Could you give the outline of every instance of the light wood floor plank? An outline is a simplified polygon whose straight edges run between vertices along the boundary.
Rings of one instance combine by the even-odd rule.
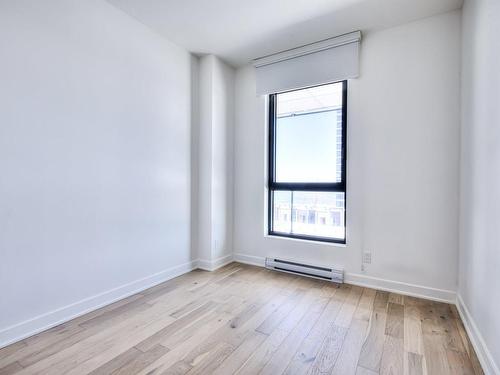
[[[455,324],[459,332],[460,337],[461,337],[468,356],[470,359],[473,368],[476,375],[483,375],[484,373],[468,336],[465,330],[463,323],[460,318],[457,312],[457,317],[455,320]]]
[[[142,353],[142,352],[134,347],[113,358],[104,364],[89,373],[89,374],[94,375],[105,375],[110,374],[114,372],[131,361]]]
[[[185,340],[177,345],[164,355],[151,363],[142,370],[137,373],[139,375],[145,375],[162,374],[168,372],[172,372],[172,366],[178,364],[182,364],[182,367],[177,370],[177,372],[184,373],[190,370],[192,366],[186,366],[186,364],[183,360],[188,354],[202,342],[210,338],[211,335],[221,327],[227,324],[231,320],[231,315],[227,313],[223,313],[223,314],[208,322],[197,330],[195,334]]]
[[[422,322],[424,349],[424,355],[426,360],[427,370],[430,375],[439,374],[445,375],[450,374],[450,370],[447,359],[447,355],[445,345],[445,339],[441,332],[437,325],[437,322],[429,318],[425,318]]]
[[[363,343],[363,341],[366,336],[368,325],[368,321],[356,319],[354,319],[349,328],[340,353],[333,369],[332,374],[336,374],[340,375],[345,374],[354,374],[356,371],[358,360]]]
[[[363,320],[369,322],[373,309],[374,301],[376,293],[376,290],[367,288],[364,288],[357,308],[355,312],[354,319]]]
[[[17,362],[13,362],[8,365],[4,366],[5,367],[0,368],[0,374],[3,375],[8,375],[15,374],[22,370],[24,368]]]
[[[360,354],[358,365],[364,368],[375,372],[379,372],[385,339],[385,332],[387,316],[388,293],[386,292],[377,291],[374,302],[374,307],[370,321],[368,330],[368,334]]]
[[[341,309],[338,314],[334,323],[335,325],[346,328],[350,326],[354,313],[358,305],[361,296],[363,291],[363,288],[357,286],[353,286],[349,294],[343,304]]]
[[[235,348],[245,339],[247,334],[252,331],[273,311],[280,306],[287,296],[279,293],[280,289],[275,288],[268,284],[263,284],[260,286],[254,286],[253,290],[254,302],[258,303],[268,297],[271,298],[273,295],[268,293],[274,289],[275,294],[272,302],[268,302],[255,314],[245,322],[242,318],[248,314],[242,312],[248,311],[249,307],[248,305],[241,306],[241,312],[237,312],[233,316],[225,309],[227,318],[218,318],[212,322],[209,322],[195,333],[192,337],[186,340],[179,345],[171,348],[171,351],[147,368],[141,373],[162,373],[165,371],[170,372],[176,367],[175,373],[189,370],[185,361],[188,356],[195,358],[211,350],[212,347],[224,339],[228,340]]]
[[[356,375],[378,375],[379,373],[365,368],[361,366],[358,366],[357,368]]]
[[[44,340],[42,335],[37,335],[37,337],[31,338],[30,343],[26,345],[7,356],[3,358],[0,357],[0,368],[6,365],[6,363],[11,363],[16,361],[24,367],[26,367],[52,355],[65,348],[79,342],[85,338],[90,336],[93,333],[85,330],[77,325],[69,325],[67,324],[59,326],[47,331],[46,339]]]
[[[452,350],[447,349],[446,352],[448,361],[450,368],[452,374],[457,375],[474,375],[474,370],[471,361],[465,353],[459,352]]]
[[[403,338],[394,337],[389,335],[387,335],[385,339],[380,368],[379,375],[396,375],[404,373],[404,355]]]
[[[309,375],[328,374],[332,372],[344,341],[347,332],[347,328],[333,324],[328,333],[319,351],[319,352],[308,373]]]
[[[214,272],[196,270],[4,348],[0,349],[0,375],[66,374],[70,375],[97,374],[125,375],[192,374],[334,374],[351,375],[400,374],[411,375],[484,374],[456,308],[450,305],[346,284],[339,284],[271,271],[260,267],[231,263]]]
[[[220,342],[198,363],[190,363],[192,369],[186,374],[195,375],[212,374],[217,367],[234,351],[234,347],[229,344],[224,342]]]
[[[26,344],[27,339],[24,340],[20,341],[19,341],[3,348],[0,348],[0,359],[3,359],[8,358],[13,354],[21,350],[28,345]],[[42,333],[42,334],[46,334],[49,335],[50,330],[48,330]],[[37,334],[39,335],[31,336],[33,337],[41,335],[41,334]]]
[[[389,295],[388,302],[391,303],[404,305],[404,296],[396,293],[390,293]]]
[[[213,371],[213,375],[219,375],[232,374],[236,373],[238,369],[242,367],[243,365],[257,348],[264,342],[267,337],[267,335],[254,331],[246,337],[242,344],[233,351],[221,364],[218,368]]]
[[[305,290],[299,289],[292,294],[287,300],[287,302],[269,316],[256,330],[261,333],[268,335],[272,333],[273,331],[289,313],[305,294]]]
[[[259,373],[271,359],[284,341],[297,325],[309,309],[310,304],[319,297],[319,292],[316,290],[311,290],[301,299],[302,303],[298,303],[285,317],[256,351],[252,355],[244,365],[238,372],[240,374],[252,374]],[[257,331],[262,333],[258,328]]]
[[[389,302],[388,305],[386,325],[385,330],[385,334],[394,338],[403,339],[404,335],[404,306],[400,304],[397,304]]]
[[[423,345],[422,333],[421,318],[420,311],[417,299],[410,297],[405,297],[404,314],[404,348],[406,352],[422,355],[424,354]]]
[[[405,352],[404,373],[406,375],[424,375],[425,371],[424,368],[423,355],[410,352]]]
[[[280,374],[284,372],[302,342],[311,330],[324,310],[328,301],[324,298],[320,298],[311,305],[309,310],[288,336],[281,344],[270,360],[259,374],[266,375]]]
[[[201,318],[216,307],[216,304],[212,302],[208,302],[193,311],[185,316],[181,318],[176,320],[171,324],[160,330],[136,345],[137,348],[143,351],[147,351],[156,345],[162,342],[163,339],[184,328],[189,325],[194,323],[196,320]]]
[[[305,339],[303,340],[290,363],[285,371],[285,374],[303,374],[307,372],[314,362],[319,351],[342,306],[347,295],[345,291],[349,289],[344,288],[340,289],[337,289],[337,293],[335,293],[329,301],[323,312],[314,326]]]

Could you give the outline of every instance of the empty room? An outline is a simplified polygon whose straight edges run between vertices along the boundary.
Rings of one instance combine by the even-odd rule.
[[[237,374],[444,375],[500,375],[500,0],[0,0],[0,375],[81,375]]]

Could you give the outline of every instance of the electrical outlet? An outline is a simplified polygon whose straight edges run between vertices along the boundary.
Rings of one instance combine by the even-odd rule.
[[[364,251],[362,257],[362,263],[365,264],[371,264],[372,260],[372,253],[368,251]]]

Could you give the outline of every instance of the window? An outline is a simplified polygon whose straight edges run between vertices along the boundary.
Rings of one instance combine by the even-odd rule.
[[[268,234],[273,235],[330,242],[345,243],[346,149],[346,123],[347,81],[335,83],[282,93],[269,95],[269,195]]]

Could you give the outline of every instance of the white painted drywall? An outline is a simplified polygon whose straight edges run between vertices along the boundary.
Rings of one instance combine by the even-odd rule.
[[[212,162],[213,158],[212,151],[212,114],[213,110],[212,99],[213,60],[211,56],[206,56],[200,59],[199,66],[199,120],[198,153],[199,166],[198,191],[198,254],[200,259],[210,262],[212,258],[213,237],[212,228]]]
[[[199,58],[193,55],[191,59],[191,145],[190,143],[191,159],[190,173],[191,179],[191,257],[198,259],[200,255],[198,246],[199,242],[199,217],[200,203],[199,199],[200,195],[199,189],[200,187],[200,160],[199,156],[200,140],[200,63]]]
[[[74,304],[69,313],[78,313],[78,303],[86,298],[85,308],[91,308],[94,296],[123,286],[138,287],[135,281],[163,275],[157,273],[187,264],[194,259],[190,249],[191,56],[185,50],[166,41],[127,15],[102,0],[73,1],[61,0],[38,1],[0,1],[0,342],[14,338],[1,335],[6,328]],[[39,328],[36,321],[29,324],[30,329]],[[51,324],[51,320],[44,315],[43,324]],[[15,334],[27,334],[20,327]],[[107,303],[99,296],[99,303]]]
[[[478,343],[483,349],[482,355],[488,363],[488,369],[493,373],[493,367],[499,374],[500,358],[500,229],[500,115],[500,3],[496,0],[466,0],[463,9],[462,124],[461,170],[459,282],[458,293],[477,328]]]
[[[348,109],[347,247],[265,236],[266,198],[266,165],[267,139],[265,98],[255,96],[255,79],[253,67],[238,68],[236,79],[234,249],[237,260],[242,255],[260,258],[269,255],[297,259],[309,262],[344,266],[348,273],[360,273],[362,249],[371,250],[373,262],[366,271],[367,276],[446,290],[453,297],[457,282],[459,149],[460,12],[456,11],[382,31],[364,34],[361,50],[361,77],[349,82]]]
[[[212,138],[213,152],[213,207],[212,224],[215,242],[212,256],[214,260],[232,254],[233,241],[232,237],[233,227],[233,158],[234,108],[234,84],[235,70],[218,58],[214,58],[213,75],[213,134]]]
[[[232,226],[233,216],[232,212],[233,196],[233,140],[234,118],[234,69],[215,56],[208,55],[201,58],[199,75],[200,89],[199,105],[200,111],[199,148],[198,152],[199,164],[199,191],[198,200],[199,204],[198,243],[200,262],[201,267],[211,269],[230,259],[232,252]]]

